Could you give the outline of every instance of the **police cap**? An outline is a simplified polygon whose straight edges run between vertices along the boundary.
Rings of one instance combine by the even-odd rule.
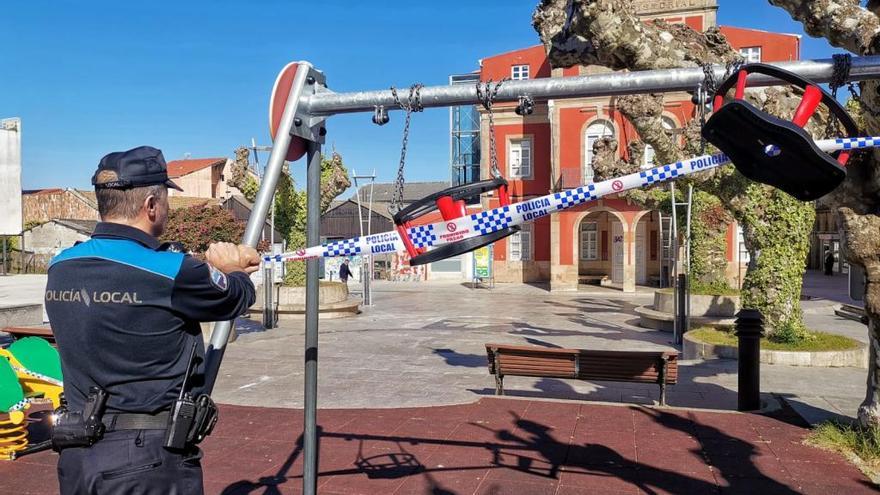
[[[110,153],[102,158],[92,179],[92,183],[96,189],[125,189],[160,184],[182,191],[180,187],[168,178],[166,162],[160,150],[149,146],[141,146],[127,151]],[[103,171],[111,171],[116,173],[117,179],[112,181],[97,183],[98,174]]]

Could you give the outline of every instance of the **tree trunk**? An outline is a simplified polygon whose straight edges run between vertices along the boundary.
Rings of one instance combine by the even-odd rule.
[[[870,357],[865,400],[857,412],[861,425],[880,427],[880,215],[880,152],[876,149],[850,159],[845,183],[824,200],[837,209],[842,231],[842,252],[850,264],[864,267],[866,273],[865,310],[869,319],[868,330],[870,345]],[[863,55],[880,53],[880,19],[877,15],[879,2],[871,0],[867,3],[868,9],[861,8],[858,2],[851,0],[770,0],[770,3],[786,10],[794,19],[803,23],[805,31],[810,35],[826,38],[830,44]],[[876,110],[880,104],[877,80],[860,82],[863,105],[859,121],[863,124],[866,135],[876,135],[880,130],[880,119]]]

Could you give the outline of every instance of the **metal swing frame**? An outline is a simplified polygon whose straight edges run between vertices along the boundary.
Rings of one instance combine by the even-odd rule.
[[[272,152],[242,242],[255,247],[268,214],[281,171],[291,145],[306,146],[307,164],[307,246],[319,243],[321,149],[326,133],[325,119],[336,114],[361,112],[375,114],[399,108],[390,90],[335,93],[326,88],[323,74],[307,62],[300,62],[292,81],[282,115],[279,120]],[[526,96],[534,101],[595,96],[613,96],[630,94],[692,91],[705,80],[704,68],[688,68],[515,81],[504,84],[495,97],[497,102],[515,102]],[[318,319],[318,258],[307,259],[305,338],[304,439],[304,465],[303,492],[312,495],[317,492],[317,443],[318,433],[316,425],[317,398]],[[421,88],[422,106],[429,108],[476,104],[480,101],[475,87],[448,85]],[[217,322],[212,333],[205,368],[207,392],[213,390],[233,322]],[[771,64],[818,83],[826,83],[832,79],[834,64],[831,59],[822,59]],[[880,56],[853,57],[849,77],[852,82],[880,77]],[[748,80],[752,87],[773,85],[780,81],[770,76],[757,73]],[[708,68],[719,81],[725,77],[726,68],[720,64]]]

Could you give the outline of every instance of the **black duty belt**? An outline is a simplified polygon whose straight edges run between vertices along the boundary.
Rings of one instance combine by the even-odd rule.
[[[131,430],[166,430],[169,418],[169,411],[164,411],[156,414],[122,413],[109,413],[105,414],[102,421],[106,427],[106,431]]]

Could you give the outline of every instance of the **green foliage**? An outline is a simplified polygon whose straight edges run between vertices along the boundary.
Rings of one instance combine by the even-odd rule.
[[[192,207],[176,209],[170,212],[166,228],[161,240],[180,242],[189,250],[198,253],[204,253],[211,242],[228,242],[239,243],[245,230],[245,223],[234,218],[231,212],[218,206],[211,206],[197,205]]]
[[[304,286],[306,278],[306,263],[302,261],[286,263],[286,270],[283,284],[289,286]],[[288,249],[298,249],[306,246],[306,241],[305,228],[301,230],[295,230],[291,232],[288,238],[288,246],[293,246]]]
[[[761,349],[785,351],[800,351],[813,352],[847,350],[857,348],[858,342],[845,336],[816,331],[806,331],[806,337],[792,342],[778,341],[772,335],[763,337],[760,344]],[[692,330],[687,334],[701,341],[715,345],[738,346],[738,340],[731,329],[722,329],[711,327],[701,327]]]
[[[723,290],[729,289],[726,276],[727,264],[727,228],[731,218],[724,206],[716,196],[701,190],[695,190],[692,203],[690,272],[692,285],[716,288]]]
[[[290,233],[296,230],[305,230],[306,222],[306,195],[305,191],[298,191],[292,179],[286,171],[280,176],[276,190],[275,205],[275,225],[279,232],[289,240]]]
[[[255,201],[257,193],[259,189],[259,183],[249,174],[247,174],[244,179],[242,184],[241,191],[244,196],[248,201],[252,203]]]
[[[846,101],[845,108],[848,114],[853,118],[857,125],[860,130],[864,133],[865,127],[865,113],[863,108],[857,101],[851,98]]]
[[[880,467],[880,427],[863,427],[830,421],[818,425],[808,438],[808,443],[825,449],[857,456],[861,462],[861,468],[869,473],[876,473]]]
[[[689,286],[689,293],[696,295],[727,296],[738,296],[740,291],[729,286],[725,280],[715,281],[711,283],[707,283],[696,280],[692,280]]]
[[[783,332],[780,338],[790,342],[806,338],[806,329],[803,322],[800,300],[806,258],[810,247],[810,235],[815,219],[815,211],[812,204],[801,202],[778,190],[756,184],[749,184],[746,193],[748,197],[739,210],[744,228],[749,235],[750,266],[742,287],[743,307],[760,309],[771,332]]]
[[[306,247],[307,205],[307,195],[305,190],[298,190],[288,171],[284,170],[279,178],[275,200],[275,227],[287,240],[287,250],[294,250]],[[329,206],[330,202],[347,188],[350,183],[340,155],[334,152],[331,156],[322,156],[321,167],[321,214]],[[301,261],[286,263],[285,285],[300,286],[305,285],[305,263]],[[247,195],[251,194],[254,199],[259,186],[252,178],[248,178],[251,182],[245,181],[243,192],[249,200],[254,201]]]
[[[18,250],[20,245],[20,236],[0,236],[0,243],[4,239],[6,240],[6,244],[7,254],[12,250]],[[0,246],[0,250],[2,250],[2,246]]]

